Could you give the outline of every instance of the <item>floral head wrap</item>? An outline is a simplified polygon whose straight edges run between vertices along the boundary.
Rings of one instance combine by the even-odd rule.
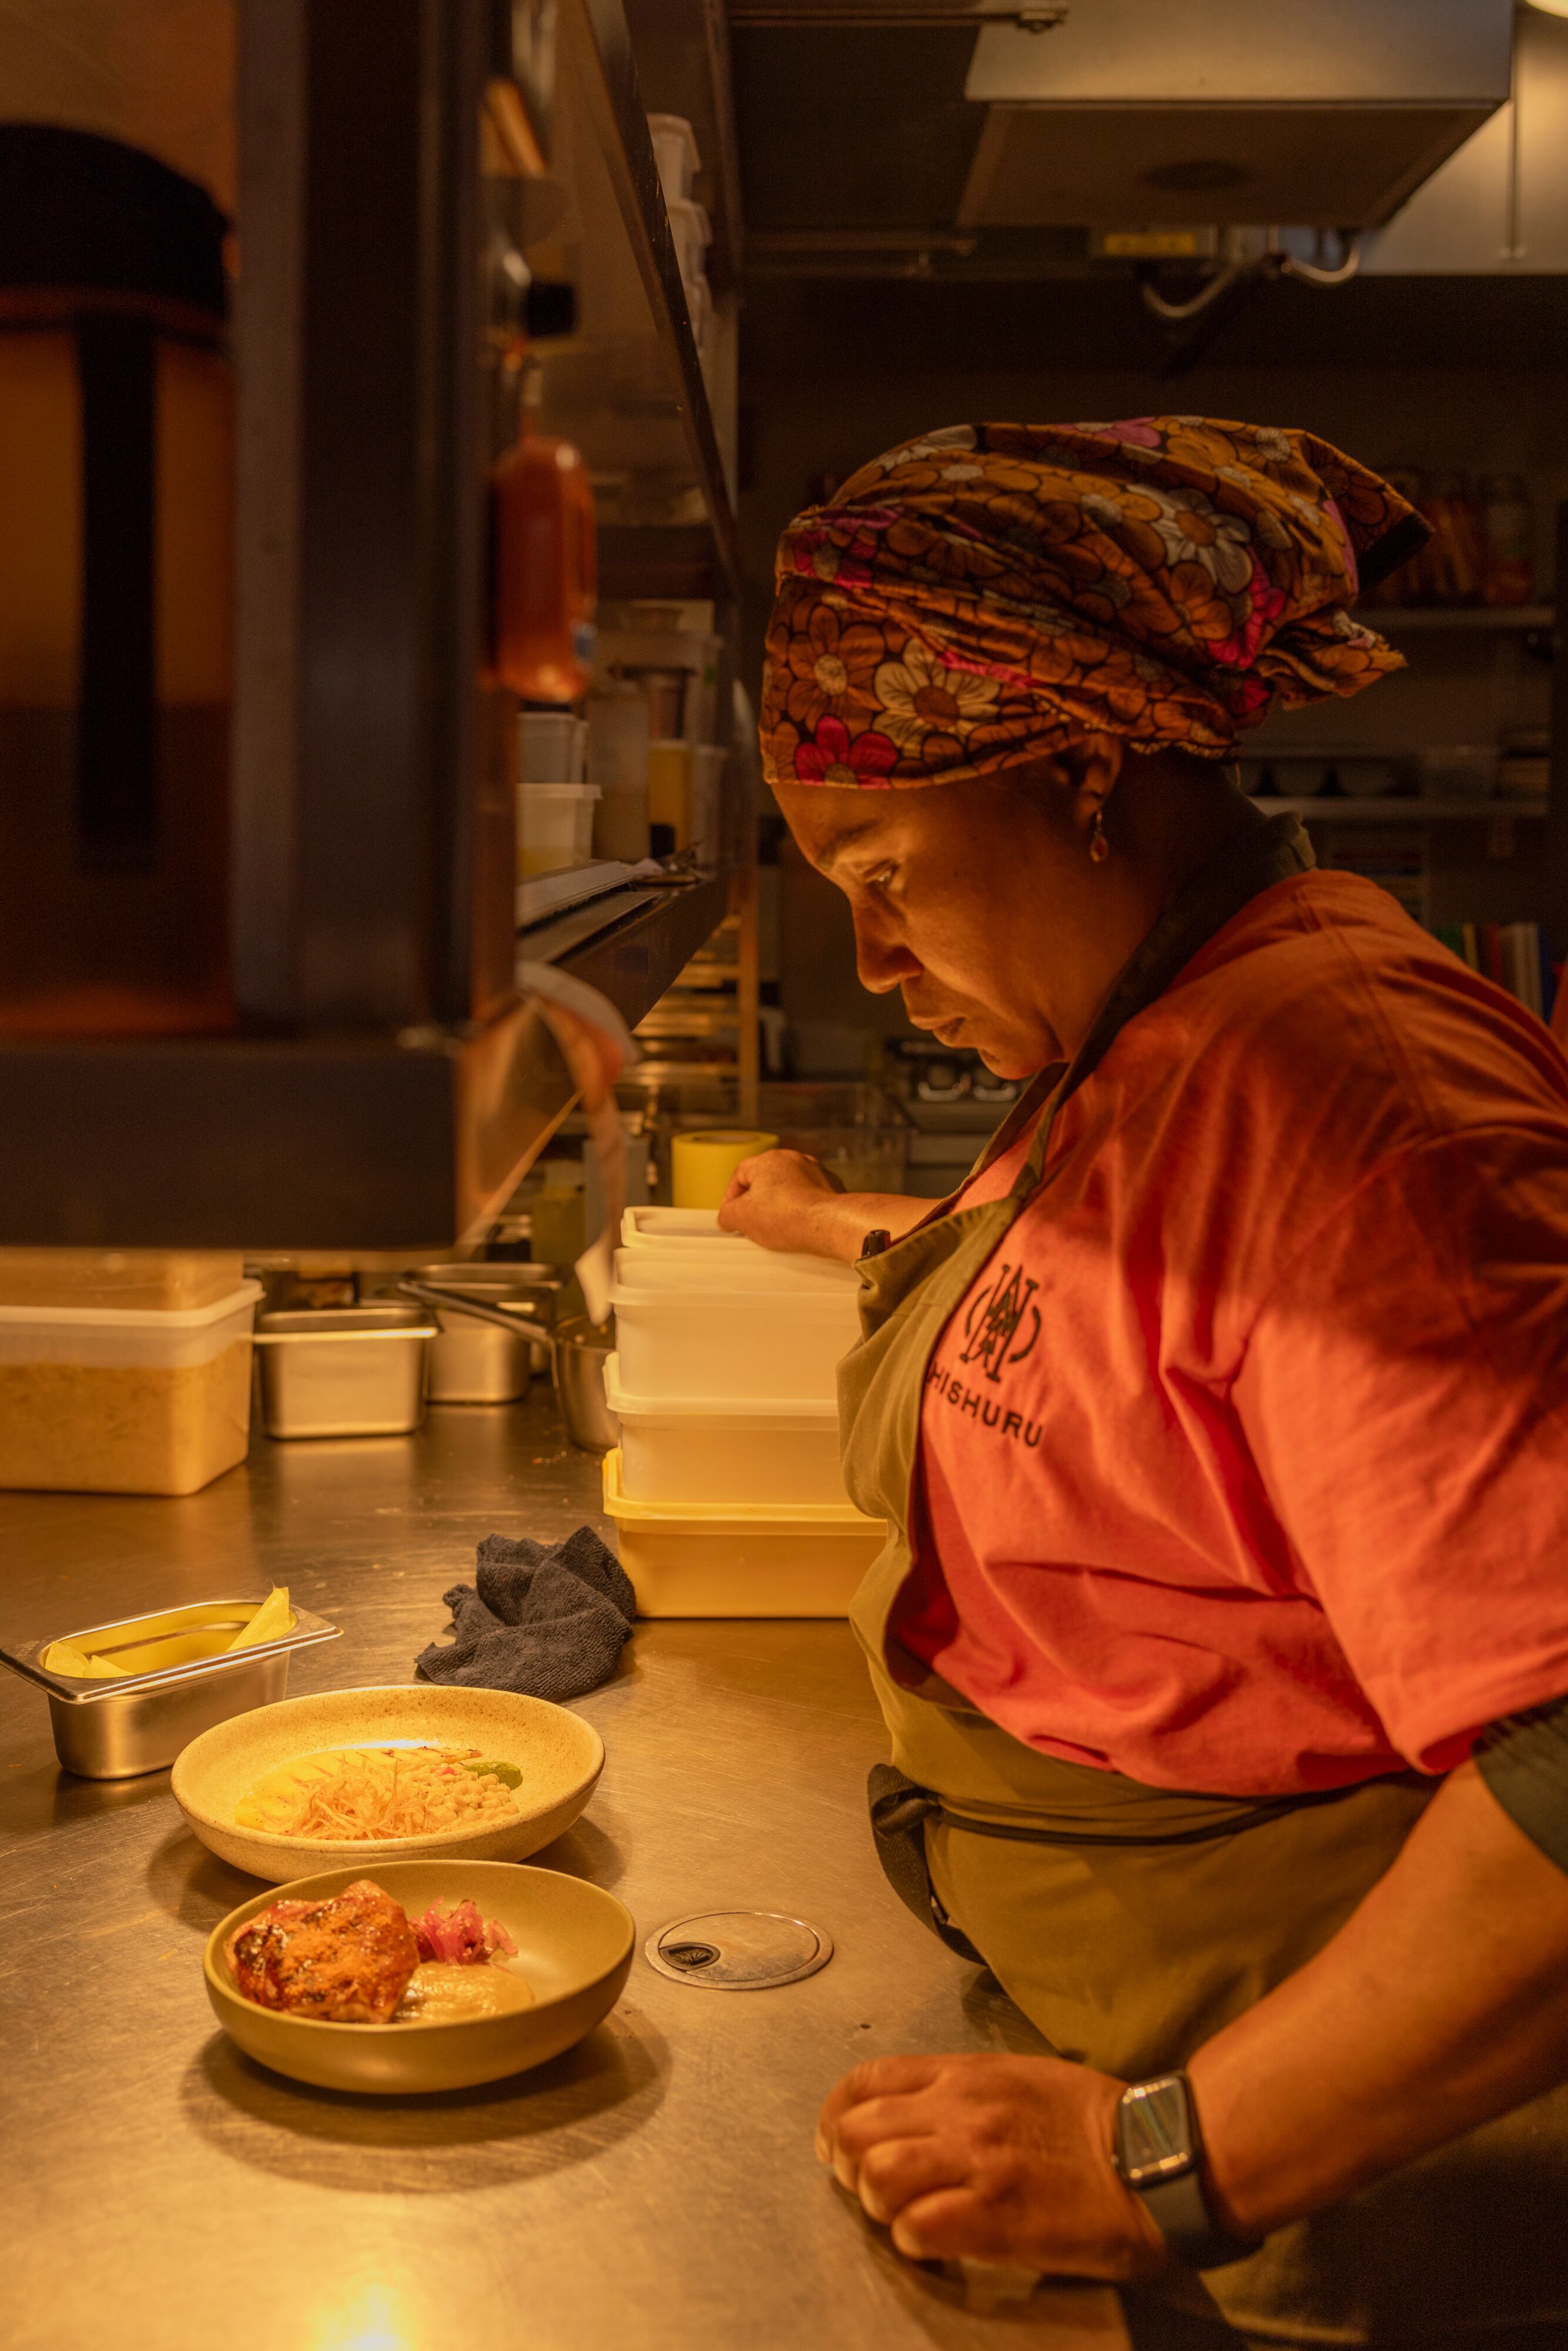
[[[1401,656],[1347,611],[1358,592],[1416,551],[1427,528],[1387,484],[1311,434],[1190,417],[1095,424],[953,426],[904,444],[863,467],[827,504],[799,515],[780,540],[762,698],[760,737],[768,781],[894,787],[941,784],[1026,763],[1091,732],[1112,732],[1145,752],[1174,747],[1215,759],[1234,756],[1239,730],[1260,723],[1274,698],[1288,705],[1354,693],[1403,664]]]

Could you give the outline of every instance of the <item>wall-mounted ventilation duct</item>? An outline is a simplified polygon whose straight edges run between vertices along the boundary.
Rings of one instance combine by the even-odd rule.
[[[958,217],[965,226],[1207,223],[1370,227],[1382,224],[1509,97],[1513,0],[1298,0],[1267,8],[1255,0],[1069,0],[1054,25],[1040,31],[998,22],[981,24],[965,94],[989,108]]]

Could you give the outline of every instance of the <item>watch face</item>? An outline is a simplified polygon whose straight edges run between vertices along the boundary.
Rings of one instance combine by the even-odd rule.
[[[1194,2152],[1186,2089],[1180,2075],[1171,2075],[1134,2086],[1124,2095],[1117,2113],[1118,2160],[1123,2178],[1133,2187],[1179,2175],[1193,2168]]]

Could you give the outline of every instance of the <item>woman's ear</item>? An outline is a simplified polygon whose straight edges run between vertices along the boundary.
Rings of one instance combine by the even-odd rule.
[[[1124,769],[1127,747],[1123,738],[1104,732],[1081,737],[1055,756],[1071,791],[1074,826],[1086,837],[1092,831]]]

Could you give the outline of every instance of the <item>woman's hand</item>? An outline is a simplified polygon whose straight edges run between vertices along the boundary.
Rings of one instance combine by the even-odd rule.
[[[832,1210],[847,1196],[816,1158],[789,1149],[773,1148],[742,1162],[736,1170],[719,1210],[720,1228],[742,1234],[769,1249],[831,1256],[842,1255]]]
[[[1113,2165],[1115,2108],[1125,2085],[1109,2075],[1056,2059],[975,2054],[892,2057],[865,2063],[840,2081],[826,2101],[818,2125],[817,2153],[874,2220],[890,2226],[895,2247],[911,2259],[973,2259],[1061,2275],[1120,2282],[1156,2273],[1169,2260],[1163,2238],[1140,2199],[1124,2186]]]

